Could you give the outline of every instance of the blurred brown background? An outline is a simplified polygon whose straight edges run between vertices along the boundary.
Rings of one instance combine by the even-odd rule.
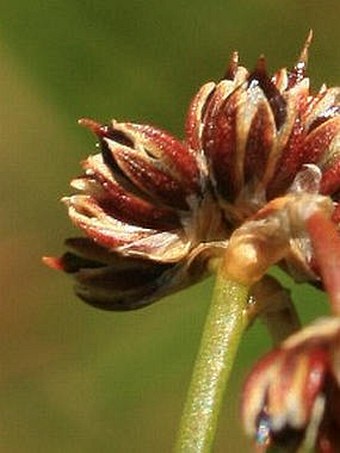
[[[340,4],[338,0],[313,1],[233,0],[175,0],[168,2],[131,0],[127,2],[78,0],[42,1],[3,0],[0,4],[0,189],[1,264],[0,269],[0,451],[12,453],[31,452],[170,452],[211,292],[213,282],[209,281],[138,312],[121,314],[100,312],[81,303],[73,296],[71,279],[41,266],[41,255],[62,253],[62,239],[75,233],[58,199],[69,192],[68,179],[80,172],[79,161],[95,150],[94,138],[75,124],[78,117],[89,116],[104,122],[113,117],[158,124],[181,137],[185,112],[190,99],[200,85],[223,74],[231,50],[239,49],[242,64],[252,67],[258,55],[264,53],[271,69],[293,64],[309,29],[313,27],[315,39],[311,49],[310,70],[314,87],[318,88],[324,80],[331,85],[339,83],[340,39]],[[246,335],[222,414],[216,452],[250,451],[240,428],[237,399],[242,380],[251,363],[271,345],[262,325],[256,325]],[[294,293],[302,318],[306,321],[328,310],[321,293],[300,285]],[[290,279],[280,274],[286,284]]]

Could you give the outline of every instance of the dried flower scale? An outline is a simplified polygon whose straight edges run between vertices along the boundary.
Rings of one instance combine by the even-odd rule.
[[[85,173],[70,183],[77,193],[64,199],[71,220],[86,236],[66,240],[68,251],[60,258],[45,257],[46,264],[75,276],[77,295],[90,304],[108,310],[130,310],[145,306],[202,279],[223,265],[228,276],[251,287],[262,280],[271,264],[278,264],[297,281],[310,281],[326,288],[332,301],[339,300],[337,278],[340,282],[340,272],[327,266],[320,244],[326,237],[309,221],[316,212],[335,243],[340,222],[340,88],[323,86],[316,94],[312,94],[306,70],[311,33],[294,68],[290,70],[280,69],[272,77],[268,74],[264,57],[260,57],[253,72],[239,65],[238,54],[234,52],[224,78],[217,83],[209,82],[201,87],[189,106],[185,127],[185,140],[180,140],[154,126],[114,121],[105,126],[90,119],[82,119],[78,122],[92,131],[99,140],[100,152],[87,158],[82,164]],[[258,363],[248,380],[244,391],[243,408],[246,429],[264,449],[271,443],[287,443],[287,436],[294,445],[300,445],[309,432],[323,453],[326,445],[334,445],[334,414],[339,412],[339,366],[340,310],[333,309],[333,318],[300,331]],[[332,406],[329,394],[330,386],[336,398]],[[285,393],[287,385],[293,387],[287,398]],[[332,244],[329,239],[327,251],[332,254]],[[340,258],[340,244],[335,253]]]

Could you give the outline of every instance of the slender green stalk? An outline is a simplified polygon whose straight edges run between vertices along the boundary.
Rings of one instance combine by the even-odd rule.
[[[233,281],[224,275],[223,269],[220,269],[217,278],[213,298],[204,329],[199,352],[196,361],[182,418],[177,442],[175,450],[178,453],[206,453],[211,450],[217,425],[218,418],[227,382],[231,371],[242,334],[247,324],[246,304],[247,306],[249,288],[243,284]]]

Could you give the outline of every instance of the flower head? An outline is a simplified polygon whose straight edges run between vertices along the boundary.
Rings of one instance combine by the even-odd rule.
[[[339,220],[340,158],[340,118],[339,89],[322,87],[316,95],[311,95],[306,70],[309,39],[296,66],[290,71],[282,68],[272,76],[268,75],[263,56],[259,60],[254,71],[250,72],[238,64],[238,55],[234,53],[225,77],[218,83],[210,82],[200,89],[190,105],[186,122],[186,137],[183,142],[154,127],[126,122],[103,125],[84,118],[80,123],[90,128],[99,139],[100,152],[83,161],[84,174],[71,182],[78,193],[64,199],[71,219],[85,234],[87,238],[70,240],[66,243],[73,249],[60,259],[46,258],[47,264],[74,274],[76,279],[78,295],[92,304],[109,309],[129,309],[143,306],[204,277],[228,248],[232,257],[238,255],[238,265],[231,272],[242,273],[243,261],[249,261],[248,271],[239,278],[259,279],[271,263],[281,262],[297,279],[318,279],[314,266],[312,252],[304,226],[305,219],[314,209],[332,210],[335,223]],[[261,245],[274,239],[277,246],[270,252]]]
[[[316,322],[288,338],[281,346],[270,353],[259,361],[249,376],[244,387],[242,409],[244,421],[247,433],[255,438],[259,446],[265,448],[272,444],[294,447],[294,451],[305,439],[310,445],[316,445],[319,452],[336,452],[340,447],[338,432],[340,425],[340,366],[339,362],[340,350],[340,318],[326,318]]]

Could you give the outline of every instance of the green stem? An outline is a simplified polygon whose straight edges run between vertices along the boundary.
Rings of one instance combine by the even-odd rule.
[[[217,276],[215,288],[210,310],[207,317],[204,329],[199,352],[196,361],[180,426],[178,438],[175,450],[178,453],[205,453],[211,450],[223,397],[227,382],[231,372],[235,357],[242,335],[247,324],[246,308],[248,299],[249,287],[227,278],[222,265]]]

